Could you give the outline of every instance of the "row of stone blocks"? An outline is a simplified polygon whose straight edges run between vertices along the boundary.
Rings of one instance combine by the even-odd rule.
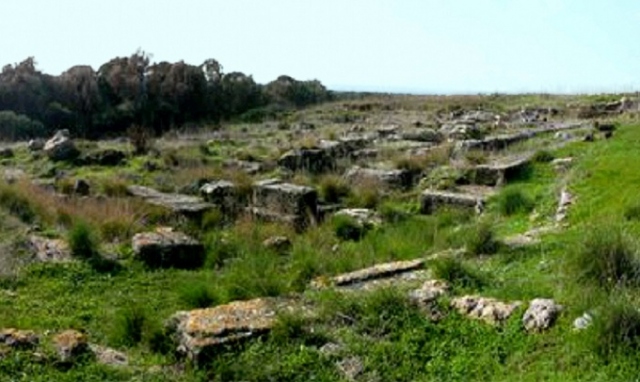
[[[310,187],[284,183],[274,179],[257,182],[253,185],[251,198],[243,197],[236,186],[232,183],[227,181],[220,181],[204,185],[201,189],[201,193],[206,201],[218,207],[225,216],[234,217],[246,210],[254,216],[263,220],[274,221],[280,221],[293,224],[295,227],[304,228],[318,218],[318,194],[316,190]]]

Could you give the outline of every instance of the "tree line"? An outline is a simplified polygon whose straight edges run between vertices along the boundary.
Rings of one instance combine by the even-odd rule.
[[[300,81],[284,75],[265,85],[256,83],[252,76],[239,72],[225,73],[221,64],[212,58],[197,66],[182,61],[174,63],[165,62],[151,63],[150,56],[141,50],[128,57],[117,57],[104,64],[96,71],[91,66],[74,66],[58,76],[47,75],[38,70],[33,56],[17,64],[4,66],[0,75],[0,139],[15,140],[46,136],[61,128],[69,129],[74,135],[89,138],[121,135],[131,126],[142,126],[157,134],[189,124],[212,123],[233,119],[249,122],[258,122],[284,111],[330,100],[334,96],[318,80]]]

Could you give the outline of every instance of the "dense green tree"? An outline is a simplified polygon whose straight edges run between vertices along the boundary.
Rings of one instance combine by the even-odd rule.
[[[47,135],[57,129],[68,128],[78,135],[88,137],[123,134],[132,124],[152,128],[158,133],[192,123],[213,122],[240,117],[247,120],[260,120],[269,115],[265,110],[279,110],[309,105],[331,99],[331,93],[318,81],[298,81],[288,76],[282,76],[265,86],[256,83],[252,76],[239,72],[224,73],[222,65],[216,59],[208,59],[198,66],[190,65],[182,61],[174,63],[167,62],[151,63],[151,56],[140,50],[130,56],[112,58],[95,71],[89,66],[74,66],[58,76],[44,74],[37,70],[35,60],[31,57],[18,64],[4,66],[0,74],[0,112],[4,111],[0,134],[3,139],[21,139],[38,135]],[[246,118],[250,114],[256,118]]]

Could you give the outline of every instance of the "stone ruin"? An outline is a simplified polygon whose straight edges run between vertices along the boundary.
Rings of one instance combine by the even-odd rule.
[[[317,219],[318,213],[318,193],[314,188],[287,183],[283,183],[278,180],[271,179],[263,181],[254,184],[252,199],[249,209],[252,215],[257,218],[269,221],[277,221],[289,223],[298,229],[302,229],[310,225]]]

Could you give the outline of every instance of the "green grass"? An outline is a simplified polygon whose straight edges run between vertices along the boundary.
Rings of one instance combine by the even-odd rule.
[[[339,240],[331,220],[297,235],[277,225],[240,221],[232,225],[218,224],[218,216],[213,215],[191,229],[206,243],[207,261],[202,268],[191,270],[159,269],[150,271],[130,259],[128,244],[122,242],[118,272],[102,272],[87,260],[64,264],[31,264],[0,285],[0,326],[55,332],[71,328],[86,330],[93,343],[113,346],[128,353],[133,367],[120,370],[87,363],[63,371],[52,362],[34,362],[27,353],[19,353],[0,359],[0,380],[190,381],[194,380],[299,381],[344,381],[334,365],[342,356],[324,355],[317,349],[329,341],[342,344],[347,355],[360,357],[365,368],[360,380],[401,381],[583,381],[623,381],[637,379],[638,313],[632,308],[640,304],[640,291],[635,283],[635,239],[640,233],[636,191],[640,183],[640,174],[629,164],[640,161],[640,128],[622,125],[613,139],[592,144],[574,143],[549,155],[575,157],[575,167],[564,177],[557,174],[545,157],[532,165],[531,176],[517,180],[491,202],[480,225],[473,215],[459,210],[443,210],[432,216],[418,216],[416,195],[387,194],[382,199],[376,190],[354,188],[351,197],[334,189],[324,198],[359,205],[379,206],[386,223],[356,240]],[[389,289],[367,294],[309,293],[305,294],[320,311],[317,317],[280,316],[273,333],[261,339],[222,351],[200,369],[177,367],[161,323],[176,311],[216,305],[239,299],[303,292],[314,277],[339,274],[382,262],[419,258],[449,248],[466,247],[471,254],[494,254],[432,260],[427,267],[434,276],[451,282],[454,294],[476,293],[509,301],[551,297],[567,307],[551,331],[533,335],[521,329],[521,310],[500,329],[462,317],[449,309],[446,297],[438,305],[446,317],[438,322],[431,321],[420,309],[410,304],[404,291]],[[169,190],[189,178],[164,169],[153,172],[138,171],[147,157],[138,157],[121,169],[60,167],[76,176],[127,180],[123,183],[106,181],[97,189],[121,197],[125,183],[165,184]],[[552,222],[559,191],[566,183],[577,201],[570,209],[568,229],[543,237],[543,243],[513,250],[496,244],[502,237]],[[43,229],[68,239],[75,253],[84,254],[97,251],[91,228],[76,225],[69,230],[52,223]],[[31,201],[1,189],[0,200],[4,212],[29,222],[38,220],[39,210],[29,210]],[[278,257],[261,247],[264,239],[274,235],[286,235],[293,241],[290,253]],[[586,332],[572,332],[572,321],[587,310],[602,312]],[[175,155],[187,163],[207,154],[196,145],[176,151]],[[7,243],[25,226],[0,232],[0,244]],[[47,162],[28,159],[19,152],[15,158],[39,169]],[[227,154],[231,145],[218,144],[209,148]],[[532,221],[530,202],[538,216]],[[592,228],[613,220],[601,230]]]

